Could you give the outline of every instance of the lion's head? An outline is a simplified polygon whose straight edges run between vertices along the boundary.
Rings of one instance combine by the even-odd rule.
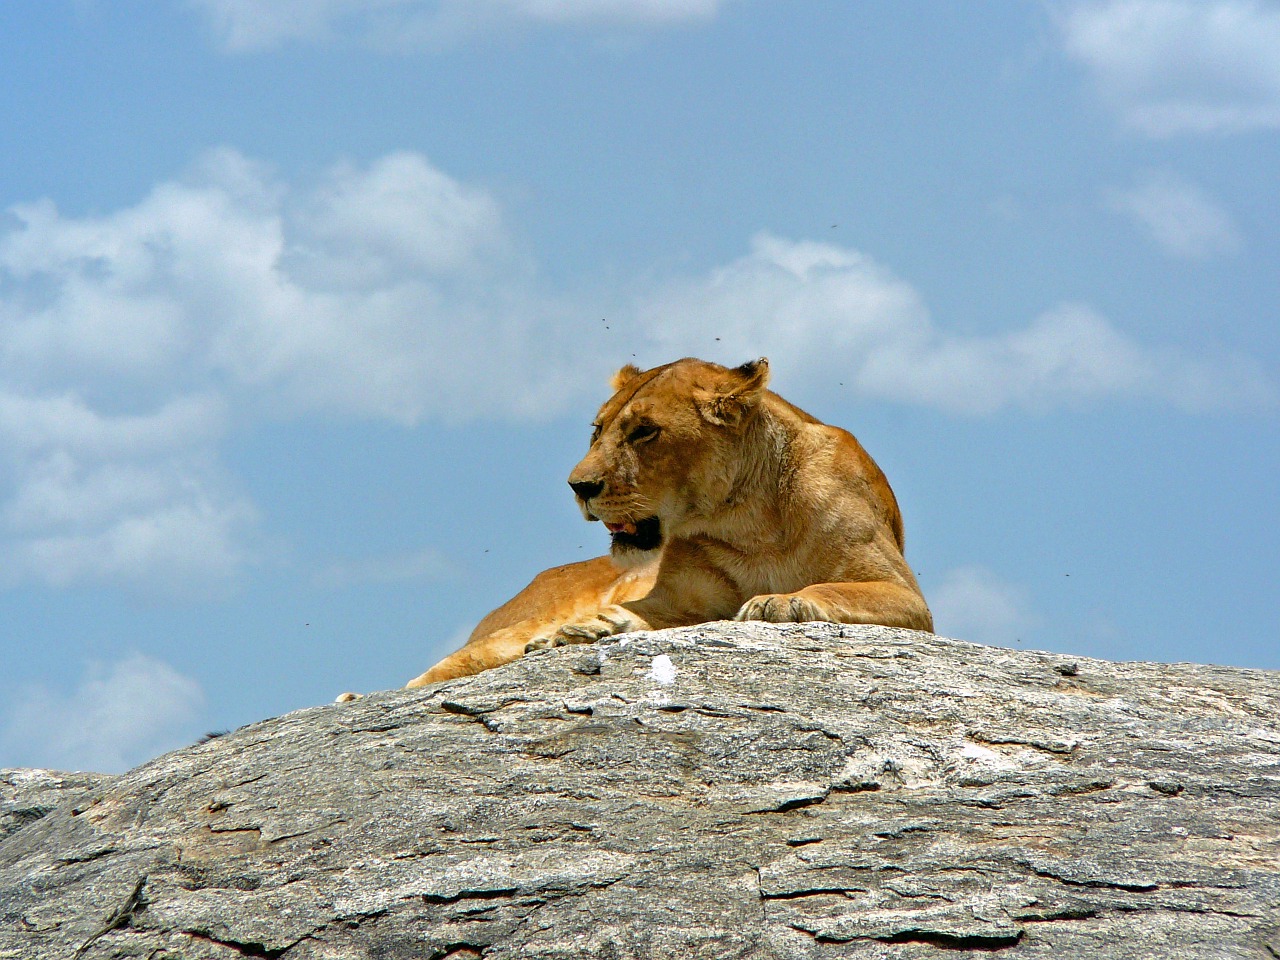
[[[615,393],[597,413],[589,451],[568,478],[586,519],[603,521],[611,534],[611,553],[620,561],[642,561],[661,547],[665,537],[708,519],[730,499],[744,467],[743,440],[749,434],[768,381],[768,361],[764,358],[733,368],[688,358],[645,371],[629,365],[618,371],[611,382]]]

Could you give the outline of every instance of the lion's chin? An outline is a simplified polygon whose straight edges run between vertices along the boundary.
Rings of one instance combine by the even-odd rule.
[[[609,524],[611,540],[610,552],[615,560],[629,566],[644,563],[662,546],[663,538],[661,523],[657,516],[622,525]]]

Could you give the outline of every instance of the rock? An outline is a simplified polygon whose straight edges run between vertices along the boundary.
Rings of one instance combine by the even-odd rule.
[[[825,624],[712,624],[539,653],[476,677],[295,712],[159,758],[24,823],[0,844],[0,958],[284,958],[288,960],[639,957],[703,958],[1146,957],[1260,958],[1280,956],[1280,673],[1192,665],[1120,664],[979,646],[906,631]]]
[[[92,773],[70,773],[39,769],[0,769],[0,840],[49,813],[70,796],[99,785],[108,779],[107,775]]]

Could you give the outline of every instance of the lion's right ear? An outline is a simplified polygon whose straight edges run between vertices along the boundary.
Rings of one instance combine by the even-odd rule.
[[[756,360],[745,363],[731,371],[731,375],[738,381],[736,391],[741,396],[751,396],[758,397],[763,391],[768,382],[770,373],[769,362],[765,356]]]
[[[737,426],[758,405],[764,393],[769,377],[769,362],[763,357],[727,371],[721,383],[714,387],[699,405],[702,414],[710,422],[726,426]]]
[[[612,389],[616,392],[620,390],[643,371],[634,365],[628,364],[618,370],[613,376],[610,382]]]

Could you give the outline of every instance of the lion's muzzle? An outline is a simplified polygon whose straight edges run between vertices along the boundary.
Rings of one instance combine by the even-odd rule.
[[[661,523],[658,517],[652,516],[635,522],[617,523],[606,523],[614,546],[642,551],[656,550],[662,543]]]

